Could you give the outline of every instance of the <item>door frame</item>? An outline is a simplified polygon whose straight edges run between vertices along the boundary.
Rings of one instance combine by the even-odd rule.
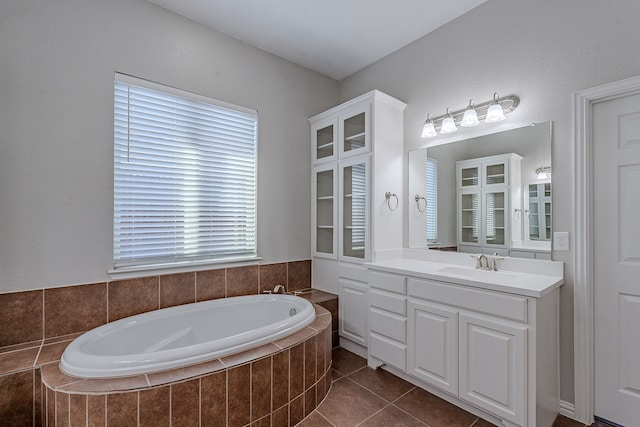
[[[615,82],[576,92],[573,99],[574,149],[575,180],[574,184],[575,230],[574,263],[575,269],[574,290],[574,372],[575,418],[588,424],[594,422],[595,364],[594,327],[594,283],[593,198],[594,183],[592,179],[594,167],[593,162],[592,109],[594,104],[634,94],[640,93],[640,75]]]

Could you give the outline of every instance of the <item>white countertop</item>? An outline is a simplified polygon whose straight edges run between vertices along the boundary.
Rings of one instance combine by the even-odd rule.
[[[490,290],[503,292],[532,297],[541,297],[560,287],[564,283],[564,279],[555,272],[548,275],[509,270],[497,271],[485,271],[457,263],[452,263],[406,258],[397,258],[364,264],[368,269],[440,281]],[[546,261],[536,261],[541,264]],[[539,271],[545,271],[542,267]]]

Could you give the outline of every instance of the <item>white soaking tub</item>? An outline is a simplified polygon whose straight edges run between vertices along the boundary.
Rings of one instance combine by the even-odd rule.
[[[272,294],[234,297],[201,302],[157,310],[126,318],[98,327],[76,338],[65,350],[60,361],[60,369],[68,375],[83,378],[107,378],[131,376],[177,368],[226,356],[271,342],[291,334],[305,327],[315,319],[315,311],[311,302],[296,296]]]

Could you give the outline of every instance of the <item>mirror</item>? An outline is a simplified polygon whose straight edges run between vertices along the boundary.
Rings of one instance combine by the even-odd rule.
[[[551,122],[543,122],[520,128],[445,144],[409,151],[409,173],[408,184],[409,247],[493,254],[530,258],[551,259],[552,212],[551,207]]]

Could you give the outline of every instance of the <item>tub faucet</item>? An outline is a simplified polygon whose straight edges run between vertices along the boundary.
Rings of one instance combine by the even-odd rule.
[[[274,287],[273,292],[275,294],[285,294],[286,292],[285,288],[283,285],[279,284]]]

